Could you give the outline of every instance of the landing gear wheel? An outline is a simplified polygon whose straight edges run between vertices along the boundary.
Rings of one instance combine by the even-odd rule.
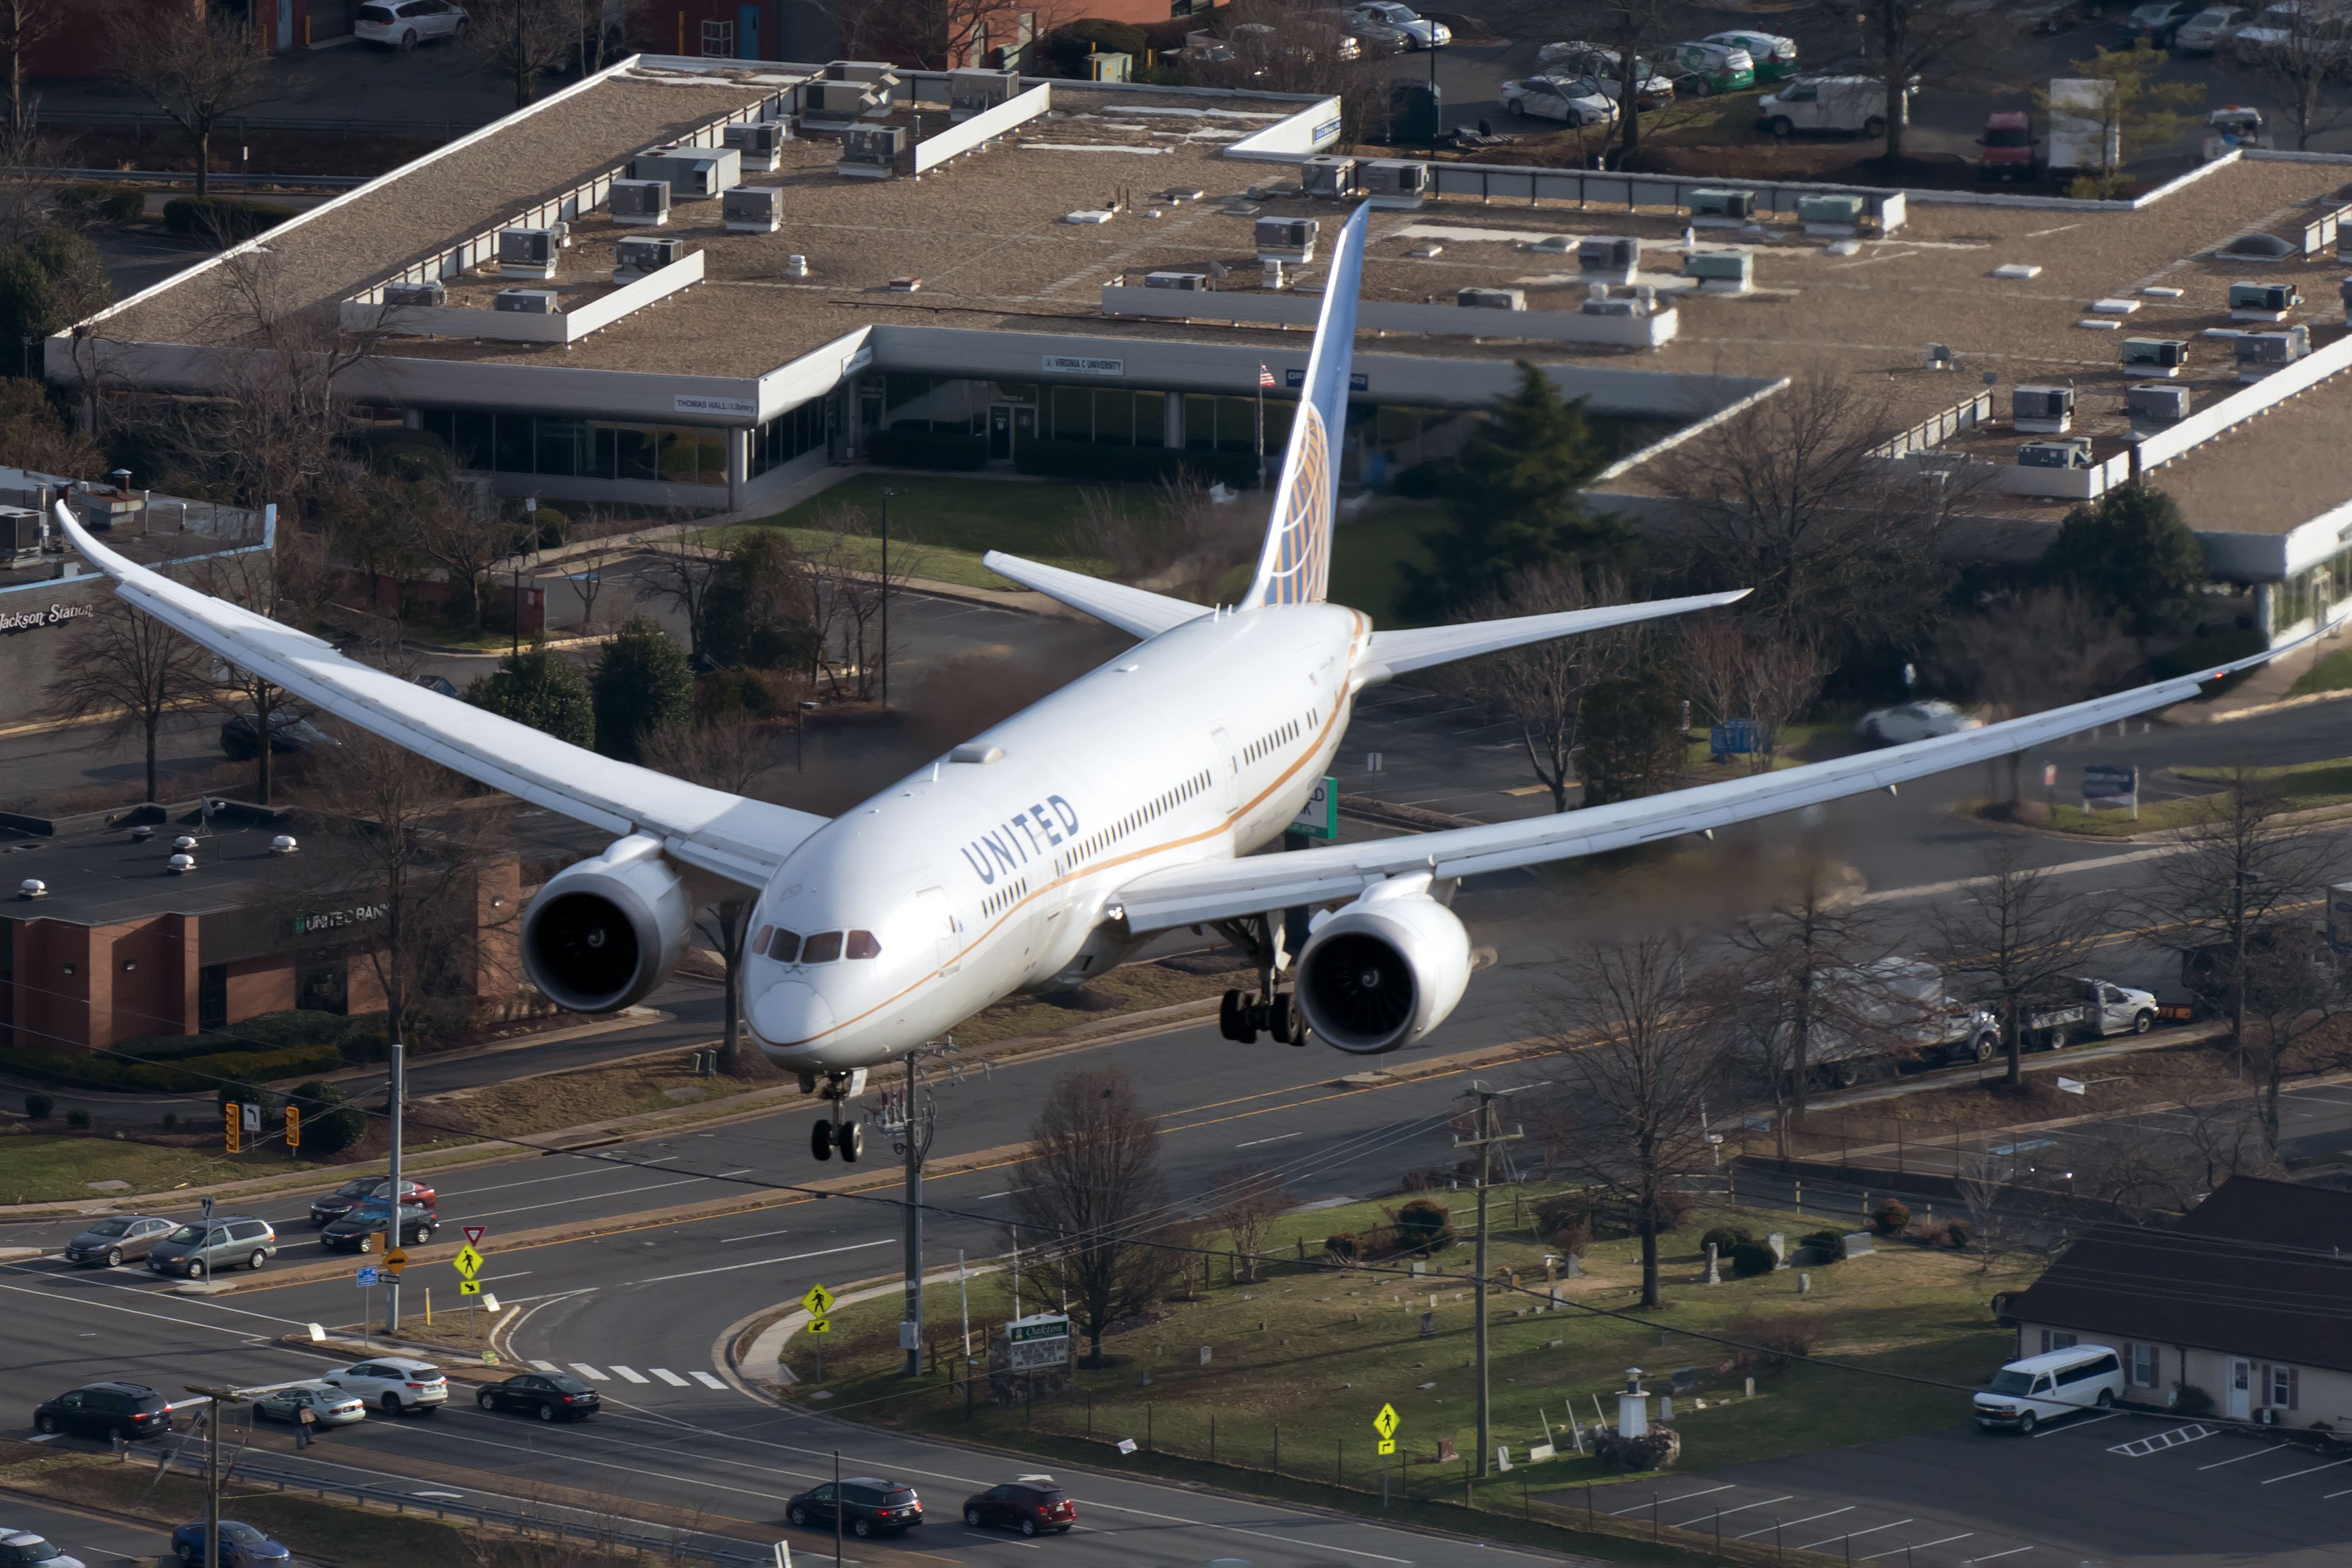
[[[865,1139],[862,1126],[853,1122],[844,1124],[835,1130],[834,1139],[845,1163],[856,1163],[862,1155]]]
[[[1219,1024],[1221,1037],[1230,1041],[1240,1040],[1240,1020],[1243,1005],[1243,994],[1238,989],[1229,989],[1223,993],[1220,1005]]]
[[[1267,1033],[1278,1043],[1289,1044],[1303,1043],[1298,1037],[1301,1032],[1299,1020],[1294,999],[1286,994],[1276,994],[1267,1006]]]
[[[814,1158],[820,1162],[829,1161],[834,1152],[834,1125],[827,1120],[820,1119],[813,1125],[811,1136],[811,1152]]]

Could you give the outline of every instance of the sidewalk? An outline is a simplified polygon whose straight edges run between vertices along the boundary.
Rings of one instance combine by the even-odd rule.
[[[2226,693],[2209,700],[2193,700],[2174,705],[2158,715],[2168,722],[2189,725],[2223,723],[2294,707],[2352,697],[2352,689],[2289,697],[2290,689],[2321,659],[2349,646],[2339,632],[2261,667]]]

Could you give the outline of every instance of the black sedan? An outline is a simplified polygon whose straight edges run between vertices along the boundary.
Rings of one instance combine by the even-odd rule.
[[[545,1422],[583,1418],[601,1410],[601,1396],[584,1382],[567,1374],[532,1373],[479,1387],[477,1397],[479,1407],[486,1411],[510,1409],[524,1411]]]
[[[368,1198],[321,1229],[320,1242],[327,1249],[355,1252],[368,1250],[368,1237],[383,1237],[390,1228],[390,1205],[382,1198]],[[436,1212],[414,1204],[402,1204],[398,1245],[404,1247],[419,1245],[429,1239],[439,1225]]]
[[[367,1198],[388,1199],[391,1188],[388,1177],[362,1177],[348,1181],[331,1193],[313,1200],[309,1209],[312,1225],[321,1227],[352,1210]],[[405,1179],[401,1184],[404,1199],[430,1207],[435,1205],[438,1194],[431,1185]]]
[[[998,1486],[967,1500],[962,1512],[965,1522],[974,1528],[992,1527],[1017,1530],[1024,1537],[1044,1532],[1066,1532],[1074,1528],[1076,1516],[1075,1504],[1048,1475],[1028,1475],[1013,1483]]]
[[[300,753],[317,747],[339,745],[338,742],[293,712],[278,710],[269,714],[268,728],[271,752],[280,755]],[[257,756],[260,725],[255,713],[236,713],[223,723],[219,736],[220,750],[231,760],[247,761]]]

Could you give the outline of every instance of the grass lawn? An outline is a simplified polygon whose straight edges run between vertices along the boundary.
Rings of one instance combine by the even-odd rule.
[[[819,532],[835,532],[845,512],[861,513],[865,529],[878,534],[884,488],[888,490],[894,557],[900,543],[922,546],[924,553],[918,575],[971,586],[1011,587],[978,564],[990,549],[1098,574],[1104,563],[1072,555],[1068,538],[1081,513],[1083,491],[1114,487],[1043,480],[996,480],[971,477],[867,473],[856,475],[776,515],[706,533],[705,542],[723,546],[741,528],[781,527],[801,534],[796,542],[812,542]],[[1152,505],[1158,493],[1148,486],[1128,486],[1129,505]]]
[[[1444,525],[1445,516],[1441,505],[1382,495],[1353,521],[1341,520],[1335,530],[1328,587],[1329,599],[1370,615],[1376,628],[1389,629],[1422,624],[1401,607],[1409,584],[1428,571],[1429,561],[1420,535]]]
[[[2343,648],[2321,658],[2290,687],[2286,696],[2291,698],[2352,689],[2352,648]]]
[[[93,1182],[123,1181],[131,1193],[163,1191],[183,1184],[225,1181],[307,1168],[303,1163],[286,1160],[281,1150],[234,1157],[225,1155],[216,1148],[180,1148],[118,1141],[103,1136],[72,1136],[29,1133],[0,1139],[0,1202],[17,1203],[87,1199],[106,1195],[89,1185]]]
[[[2092,837],[2120,837],[2179,827],[2197,820],[2212,796],[2209,795],[2142,805],[2137,819],[2128,812],[2111,811],[2087,812],[2076,805],[2059,803],[2047,824],[2061,831]],[[2289,810],[2310,810],[2352,803],[2352,759],[2326,759],[2253,770],[2254,774],[2278,784]],[[2224,783],[2232,770],[2221,767],[2191,767],[2174,770],[2179,777],[2192,782]],[[1989,809],[1992,803],[1979,803],[1973,809],[1979,813]]]
[[[1039,1437],[1100,1448],[1091,1463],[1119,1464],[1112,1444],[1149,1434],[1153,1450],[1269,1472],[1278,1440],[1284,1473],[1379,1490],[1369,1421],[1385,1402],[1397,1406],[1406,1482],[1414,1496],[1461,1495],[1461,1468],[1431,1462],[1441,1438],[1466,1454],[1475,1444],[1472,1306],[1466,1285],[1428,1281],[1280,1262],[1264,1284],[1230,1284],[1220,1260],[1215,1283],[1169,1298],[1157,1320],[1106,1337],[1107,1367],[1078,1373],[1079,1394],[1026,1413],[976,1405],[971,1415],[938,1378],[911,1390],[898,1377],[896,1298],[839,1310],[827,1348],[826,1409],[862,1419],[1015,1447]],[[2029,1277],[2012,1268],[1980,1276],[1975,1258],[1892,1243],[1883,1253],[1811,1270],[1812,1291],[1801,1299],[1793,1272],[1702,1286],[1699,1236],[1715,1223],[1799,1234],[1811,1227],[1787,1215],[1697,1209],[1665,1244],[1664,1309],[1627,1321],[1577,1310],[1533,1311],[1538,1297],[1497,1292],[1491,1305],[1493,1436],[1518,1456],[1551,1433],[1565,1455],[1528,1475],[1538,1489],[1616,1479],[1565,1449],[1567,1418],[1589,1427],[1599,1398],[1611,1422],[1625,1367],[1696,1370],[1696,1384],[1676,1405],[1687,1470],[1943,1428],[1964,1419],[1971,1385],[2000,1363],[2014,1341],[1994,1322],[1987,1299]],[[1757,1373],[1755,1396],[1741,1393],[1748,1368],[1727,1348],[1684,1335],[1727,1329],[1744,1317],[1806,1326],[1817,1357],[1840,1362]],[[1639,1298],[1636,1243],[1594,1243],[1582,1279],[1566,1286],[1577,1304],[1633,1311]],[[1318,1256],[1325,1235],[1381,1224],[1377,1204],[1290,1215],[1277,1224],[1268,1250],[1287,1261],[1301,1239]],[[1494,1263],[1541,1281],[1540,1248],[1507,1195],[1496,1199]],[[970,1281],[971,1320],[992,1324],[1013,1314],[1003,1274]],[[1433,1273],[1470,1268],[1466,1240],[1437,1257]],[[1440,1191],[1463,1232],[1472,1221],[1471,1195]],[[796,1340],[787,1359],[805,1377],[811,1342]],[[1423,1313],[1433,1313],[1434,1337],[1420,1337]],[[1520,1478],[1497,1482],[1516,1500]]]

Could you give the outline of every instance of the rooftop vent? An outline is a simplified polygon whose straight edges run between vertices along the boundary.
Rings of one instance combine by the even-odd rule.
[[[1752,218],[1756,210],[1756,195],[1748,190],[1702,188],[1690,192],[1689,211],[1694,218],[1709,218],[1744,222]]]
[[[1752,286],[1753,255],[1744,250],[1696,250],[1686,255],[1684,266],[1684,275],[1697,280],[1702,293],[1747,293]]]
[[[2121,360],[2126,375],[2136,377],[2175,377],[2187,363],[2189,344],[2186,341],[2147,338],[2127,338],[2123,342]]]
[[[779,166],[782,145],[791,139],[791,127],[784,121],[763,121],[729,124],[722,130],[723,146],[737,153],[740,169],[771,173]]]
[[[494,298],[494,308],[497,311],[548,315],[560,313],[559,297],[556,290],[544,289],[508,289],[499,290]]]
[[[298,841],[293,836],[281,834],[273,837],[270,846],[270,852],[275,855],[286,856],[294,854],[299,847]]]
[[[20,882],[18,889],[18,898],[28,900],[46,898],[47,893],[47,884],[42,879],[27,878]]]
[[[1641,315],[1641,300],[1630,296],[1612,297],[1603,294],[1589,297],[1580,305],[1580,313],[1591,316],[1633,318]]]
[[[501,277],[546,279],[555,277],[560,239],[554,231],[542,227],[511,227],[500,231],[498,241],[498,265]]]
[[[170,857],[166,861],[167,869],[171,874],[181,875],[193,871],[196,867],[196,861],[192,855],[185,853],[178,853]]]
[[[447,301],[446,286],[437,280],[395,282],[385,285],[383,293],[383,301],[386,306],[402,307],[444,307]]]
[[[774,233],[781,227],[782,189],[776,186],[739,186],[726,192],[722,198],[722,216],[725,228],[731,232],[754,233]]]
[[[991,764],[1002,760],[1005,754],[1002,748],[996,745],[981,742],[970,742],[959,745],[951,750],[949,761],[959,763]]]
[[[2300,324],[2279,331],[2241,333],[2234,345],[2241,383],[2255,381],[2311,353],[2308,329]]]
[[[1155,271],[1145,275],[1144,285],[1147,289],[1167,289],[1181,291],[1209,291],[1210,280],[1206,273],[1181,271]]]
[[[609,199],[610,216],[614,223],[625,225],[656,226],[666,224],[669,214],[671,189],[666,179],[615,179],[612,182]]]
[[[2073,437],[2067,439],[2024,443],[2018,449],[2018,464],[2026,467],[2075,469],[2092,467],[2092,442],[2086,437]]]
[[[631,175],[635,179],[667,180],[674,199],[709,199],[740,183],[740,155],[733,147],[706,147],[677,145],[638,155],[631,163]]]
[[[952,122],[959,122],[972,118],[1017,96],[1020,90],[1019,72],[966,68],[948,72],[948,89]]]
[[[2063,435],[2070,429],[2074,405],[2074,390],[2070,386],[2044,384],[2021,384],[2012,390],[2012,426],[2021,433]]]
[[[2291,283],[2241,282],[2229,285],[2228,304],[2233,320],[2283,321],[2289,310],[2304,302],[2303,298]]]
[[[2298,255],[2299,247],[2285,238],[2270,233],[2252,232],[2239,235],[2227,242],[2215,253],[2221,259],[2277,260]]]
[[[1362,191],[1372,199],[1408,200],[1415,202],[1428,194],[1430,187],[1430,168],[1426,163],[1404,160],[1381,159],[1367,161],[1360,165],[1359,179]]]
[[[2132,416],[2161,423],[2173,423],[2185,418],[2191,410],[2191,395],[2189,387],[2175,385],[2142,384],[2127,387],[2126,396],[2126,410]]]
[[[1639,266],[1642,246],[1640,239],[1632,237],[1590,236],[1578,240],[1576,250],[1580,273],[1587,282],[1632,283]]]
[[[688,253],[687,243],[684,237],[634,236],[618,239],[614,245],[614,283],[632,281],[683,259]]]
[[[132,827],[130,837],[133,842],[144,843],[152,840],[155,830],[152,825],[142,825]]]
[[[1813,235],[1851,236],[1858,230],[1865,209],[1865,200],[1858,195],[1837,194],[1804,196],[1798,199],[1798,216],[1805,232]]]
[[[1320,227],[1317,220],[1276,217],[1260,217],[1254,222],[1254,237],[1257,257],[1261,260],[1283,260],[1303,265],[1310,263]]]
[[[197,847],[198,840],[190,835],[179,835],[173,839],[173,846],[175,850],[189,851]]]

